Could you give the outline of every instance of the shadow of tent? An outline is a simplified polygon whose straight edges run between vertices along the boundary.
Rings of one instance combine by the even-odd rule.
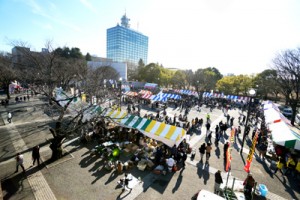
[[[161,175],[156,177],[157,176],[153,176],[152,180],[152,184],[149,185],[149,182],[148,184],[144,183],[147,182],[144,180],[143,188],[145,193],[150,186],[151,186],[151,188],[162,194],[163,194],[167,187],[170,181],[174,175],[174,172],[168,172],[165,176]]]

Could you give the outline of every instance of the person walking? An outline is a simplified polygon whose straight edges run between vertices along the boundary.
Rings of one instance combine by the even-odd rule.
[[[39,146],[35,146],[32,150],[32,154],[33,164],[34,167],[35,161],[37,161],[39,167],[40,163],[40,154],[39,150],[40,150]]]
[[[19,172],[18,171],[19,166],[21,166],[21,169],[22,167],[24,174],[25,172],[25,168],[23,164],[24,163],[24,159],[22,154],[18,153],[17,154],[16,158],[15,156],[16,162],[16,169],[15,173]]]
[[[226,117],[227,121],[227,124],[229,124],[230,119],[230,115],[228,113]]]
[[[245,125],[246,117],[247,116],[243,115],[242,122],[243,125]]]
[[[7,115],[8,119],[7,119],[9,123],[11,123],[12,117],[12,113],[10,112],[8,112],[8,117]]]
[[[207,143],[206,150],[206,160],[207,164],[211,155],[211,149],[212,151],[211,143]]]
[[[222,175],[221,177],[221,172],[219,169],[215,174],[215,182],[214,189],[214,193],[218,195],[220,191],[220,186],[223,182]]]
[[[208,112],[206,116],[207,122],[208,124],[210,121],[210,114]]]
[[[207,128],[206,134],[206,136],[209,131],[210,129],[210,125],[211,126],[209,122],[207,122],[206,125],[206,130]]]
[[[200,146],[199,151],[201,159],[200,162],[203,162],[203,157],[205,153],[206,148],[206,144],[204,143]]]
[[[208,140],[206,140],[210,143],[213,143],[211,141],[212,135],[212,131],[208,131],[207,136]]]

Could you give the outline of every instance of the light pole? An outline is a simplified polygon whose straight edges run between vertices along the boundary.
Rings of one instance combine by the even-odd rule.
[[[241,149],[240,153],[242,154],[245,141],[247,128],[250,115],[250,111],[252,100],[254,96],[256,93],[256,91],[255,90],[251,88],[249,91],[250,100],[249,101],[247,115],[245,124],[244,129],[243,137],[242,142]]]
[[[119,92],[120,92],[119,104],[119,108],[121,112],[121,105],[122,91],[122,77],[119,78],[120,85],[119,89],[120,88]]]

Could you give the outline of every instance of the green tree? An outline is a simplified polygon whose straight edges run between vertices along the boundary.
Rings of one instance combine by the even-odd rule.
[[[75,47],[72,47],[71,49],[68,47],[60,48],[60,47],[54,50],[54,52],[55,54],[65,58],[73,58],[82,59],[83,57],[83,56],[79,48]]]
[[[210,67],[208,68],[203,69],[199,69],[195,72],[194,81],[194,86],[203,92],[206,91],[214,90],[217,82],[220,78],[221,77],[219,72],[216,68],[212,68]]]
[[[257,95],[261,97],[261,98],[268,99],[269,94],[273,95],[277,98],[279,91],[277,80],[277,75],[276,70],[272,69],[267,69],[262,72],[258,74],[254,77],[254,84],[258,86],[257,89]]]
[[[216,87],[219,91],[219,92],[223,93],[227,95],[229,94],[233,94],[235,90],[234,85],[234,77],[232,76],[224,76],[222,79],[218,80],[217,84],[216,82]]]
[[[194,85],[194,72],[191,70],[186,70],[182,72],[186,73],[185,74],[186,82],[188,86],[188,89],[189,87]]]
[[[141,73],[140,75],[141,81],[143,81],[153,83],[159,83],[160,81],[160,76],[162,68],[158,64],[152,63],[149,64],[145,66],[145,67],[141,69]]]
[[[87,53],[85,57],[86,62],[87,61],[91,61],[92,59],[91,55],[88,53]]]
[[[183,89],[181,88],[185,88],[186,84],[186,74],[183,72],[185,71],[177,70],[173,76],[172,75],[171,81],[172,85],[176,88]]]

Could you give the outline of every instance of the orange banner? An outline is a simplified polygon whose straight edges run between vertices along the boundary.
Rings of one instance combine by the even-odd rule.
[[[226,153],[226,168],[225,166],[226,173],[229,169],[231,164],[232,159],[231,152],[234,141],[234,138],[236,133],[236,129],[234,128],[232,128],[230,137],[230,141],[229,146]]]

